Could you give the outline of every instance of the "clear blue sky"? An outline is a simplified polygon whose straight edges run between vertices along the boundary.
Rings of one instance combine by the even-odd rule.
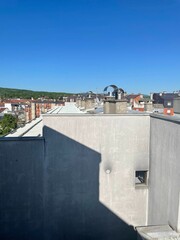
[[[92,90],[102,92],[104,87],[110,84],[115,84],[130,93],[143,93],[158,92],[163,90],[171,91],[180,89],[180,0],[0,0],[0,86],[26,89],[54,91],[79,92]]]

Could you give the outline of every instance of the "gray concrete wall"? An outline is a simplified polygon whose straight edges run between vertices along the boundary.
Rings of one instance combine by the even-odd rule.
[[[113,115],[93,116],[89,115],[81,116],[52,116],[45,115],[43,120],[44,124],[44,132],[46,151],[45,165],[46,163],[45,203],[46,235],[46,239],[134,239],[134,234],[131,226],[145,225],[147,220],[147,188],[135,188],[135,170],[147,170],[149,159],[149,133],[150,121],[149,116],[125,116]]]
[[[44,148],[44,140],[39,138],[6,138],[0,140],[0,239],[5,240],[34,240],[43,238],[43,210],[44,206],[43,195],[43,170]]]
[[[152,117],[151,120],[151,135],[150,158],[149,195],[149,199],[148,224],[151,225],[164,224],[168,224],[173,227],[173,229],[180,231],[180,212],[179,198],[180,190],[180,158],[179,160],[180,152],[180,126],[178,122],[167,121],[173,118],[164,117],[164,119]]]
[[[125,100],[105,100],[104,103],[104,114],[123,114],[127,113],[127,101]]]
[[[149,159],[149,134],[150,120],[149,116],[138,115],[134,116],[120,115],[77,115],[60,116],[44,115],[44,139],[38,138],[13,138],[0,140],[0,239],[27,240],[69,240],[84,239],[113,240],[137,239],[132,226],[145,225],[147,221],[147,188],[135,188],[135,170],[147,170]]]
[[[176,113],[180,114],[180,96],[179,98],[175,98],[173,102],[174,112],[175,113]]]
[[[114,113],[118,114],[123,113],[127,113],[127,100],[118,100],[115,102],[116,106],[116,112]]]
[[[149,103],[145,102],[144,105],[144,111],[153,112],[154,108],[152,103]]]
[[[111,101],[105,100],[104,103],[103,108],[104,108],[103,112],[105,113],[103,114],[115,114],[116,112],[116,106],[115,101],[109,100]]]

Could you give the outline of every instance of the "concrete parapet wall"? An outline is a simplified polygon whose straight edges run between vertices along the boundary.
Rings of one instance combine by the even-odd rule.
[[[174,112],[178,114],[180,114],[180,96],[179,98],[175,98],[173,104],[174,108]]]
[[[180,180],[180,163],[179,159],[180,153],[180,125],[178,121],[174,122],[171,117],[161,117],[155,116],[151,118],[151,135],[150,156],[149,197],[148,225],[169,224],[174,229],[180,231],[180,186],[179,188]]]
[[[47,174],[46,192],[52,194],[47,194],[46,203],[46,214],[49,224],[49,236],[51,233],[52,227],[59,238],[64,233],[67,239],[79,239],[86,239],[87,235],[91,239],[135,239],[131,236],[132,230],[129,226],[145,225],[147,218],[147,187],[143,188],[135,188],[135,170],[148,170],[149,158],[149,133],[150,121],[149,116],[122,116],[116,115],[90,116],[50,116],[46,115],[43,120],[44,124],[44,136],[46,140],[46,158]],[[71,227],[71,232],[68,232],[69,223]],[[124,231],[124,236],[121,235]]]
[[[44,207],[43,192],[43,172],[44,150],[44,139],[38,138],[4,138],[4,140],[0,140],[0,239],[4,240],[9,239],[18,240],[42,239],[43,237],[43,211]]]
[[[8,138],[0,141],[0,221],[0,239],[27,240],[66,240],[93,239],[114,240],[137,239],[132,226],[146,225],[147,221],[147,203],[148,191],[147,187],[135,188],[135,170],[148,170],[149,164],[149,147],[150,117],[146,115],[127,116],[115,114],[117,115],[60,115],[45,115],[43,120],[44,126],[44,138]]]

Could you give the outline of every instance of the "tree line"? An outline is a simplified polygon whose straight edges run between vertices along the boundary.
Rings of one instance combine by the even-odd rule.
[[[52,92],[40,91],[24,90],[20,89],[4,88],[0,88],[0,97],[1,99],[14,98],[29,99],[34,98],[32,99],[37,99],[43,97],[47,98],[48,99],[62,99],[63,96],[67,96],[72,94],[71,93],[59,92]]]

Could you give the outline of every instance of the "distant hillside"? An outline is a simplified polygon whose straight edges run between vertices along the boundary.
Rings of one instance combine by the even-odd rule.
[[[39,91],[25,90],[21,89],[3,88],[0,87],[0,97],[1,99],[8,98],[17,98],[30,99],[32,98],[37,99],[43,97],[45,97],[51,99],[60,99],[64,96],[72,95],[70,93],[58,92],[53,92]]]

